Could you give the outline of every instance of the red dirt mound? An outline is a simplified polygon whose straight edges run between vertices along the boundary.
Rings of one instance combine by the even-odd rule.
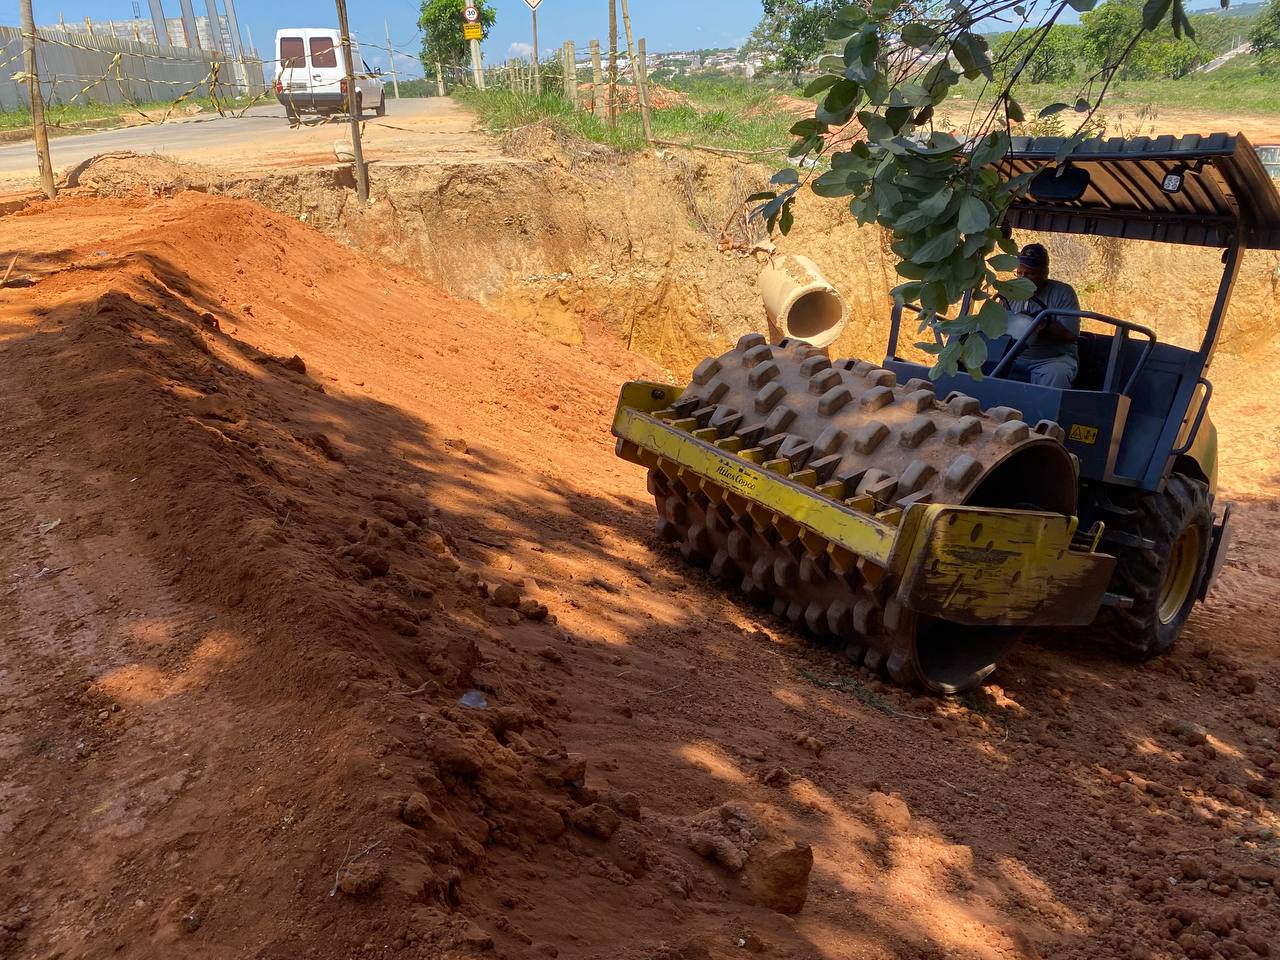
[[[656,542],[641,475],[613,458],[606,425],[617,382],[651,371],[586,322],[584,344],[570,349],[435,290],[254,205],[187,192],[171,198],[69,199],[0,219],[0,242],[20,254],[12,285],[0,293],[0,533],[0,834],[6,854],[0,896],[0,956],[253,957],[447,956],[684,958],[721,957],[1227,957],[1264,956],[1280,936],[1274,624],[1274,503],[1259,495],[1242,510],[1241,540],[1217,605],[1199,612],[1175,655],[1142,667],[1071,645],[1026,648],[984,691],[962,702],[935,702],[883,687],[721,593]]]

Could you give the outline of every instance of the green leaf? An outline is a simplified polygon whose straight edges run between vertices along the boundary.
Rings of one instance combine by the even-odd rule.
[[[1151,31],[1158,27],[1169,9],[1172,0],[1146,0],[1142,10],[1142,22],[1145,30]]]
[[[983,138],[972,154],[970,163],[974,166],[979,167],[985,166],[1002,158],[1009,148],[1009,135],[1003,131],[996,131]]]
[[[884,118],[870,111],[861,111],[856,115],[859,122],[863,125],[869,139],[878,141],[890,139],[894,132]]]
[[[815,179],[812,184],[812,190],[816,195],[826,198],[838,198],[848,196],[859,192],[855,186],[851,185],[848,171],[842,170],[829,170]]]
[[[813,135],[826,132],[827,126],[820,121],[814,118],[806,118],[795,123],[789,130],[790,134],[797,137],[809,137]]]
[[[1097,4],[1098,0],[1068,0],[1068,4],[1076,11],[1081,13],[1088,12],[1094,9]]]
[[[791,184],[799,184],[799,173],[793,168],[788,167],[781,170],[776,173],[771,177],[770,182],[776,185]]]
[[[792,197],[785,202],[782,208],[779,223],[780,230],[784,236],[789,233],[794,223],[793,204],[794,198]]]
[[[1090,108],[1090,104],[1088,100],[1082,97],[1076,100],[1074,107],[1074,110],[1079,113],[1084,113],[1088,112]]]
[[[1006,112],[1010,120],[1014,122],[1022,122],[1026,119],[1020,104],[1010,96],[1006,98]]]
[[[946,309],[950,302],[945,284],[937,282],[929,282],[923,284],[920,298],[922,306],[935,312],[940,312]]]
[[[869,101],[875,105],[881,105],[886,101],[889,95],[889,86],[886,77],[878,71],[874,71],[865,81],[863,85]]]
[[[776,191],[761,191],[747,197],[745,203],[751,203],[766,200],[771,200],[777,197]]]
[[[1045,118],[1051,116],[1068,109],[1069,105],[1061,102],[1057,102],[1049,105],[1041,109],[1038,113],[1038,118]]]
[[[912,254],[910,259],[916,263],[925,264],[933,263],[946,257],[958,246],[960,239],[959,232],[954,228],[947,228],[921,246]]]
[[[1066,138],[1055,154],[1055,162],[1060,163],[1064,161],[1084,140],[1084,136],[1079,134]]]
[[[962,361],[965,367],[971,371],[980,369],[982,365],[987,359],[988,355],[986,342],[980,337],[975,335],[971,335],[965,338],[962,353]]]
[[[931,223],[938,220],[950,201],[954,193],[953,189],[947,186],[930,195],[918,205],[918,212]]]
[[[852,117],[854,109],[860,97],[860,89],[857,84],[841,77],[823,99],[816,111],[816,119],[834,126],[844,125]]]
[[[984,302],[976,317],[978,329],[989,338],[994,339],[1002,335],[1007,331],[1008,321],[1008,310],[1004,305],[993,299]]]
[[[1173,12],[1172,25],[1175,38],[1181,39],[1184,33],[1191,39],[1195,38],[1194,28],[1186,12],[1184,0],[1173,0]]]
[[[898,261],[895,268],[897,273],[902,276],[912,280],[922,280],[928,271],[926,266],[906,260],[904,261]]]
[[[987,261],[993,270],[1004,272],[1012,272],[1017,269],[1019,259],[1015,254],[1003,253],[992,257]]]
[[[996,280],[993,285],[999,293],[1011,301],[1025,300],[1030,298],[1036,292],[1036,286],[1034,282],[1026,278],[1015,278],[1008,280]]]
[[[891,107],[884,110],[884,118],[889,127],[896,133],[901,132],[903,128],[910,120],[913,110],[910,106],[905,106],[901,107]]]
[[[970,196],[963,199],[960,205],[957,226],[960,232],[964,234],[976,234],[989,228],[991,224],[991,219],[989,211],[984,201],[977,197]]]
[[[938,36],[937,31],[927,25],[913,22],[907,24],[903,27],[900,35],[903,42],[909,46],[920,49],[928,48],[935,42]]]
[[[890,292],[895,301],[899,303],[905,303],[917,301],[920,295],[921,285],[919,282],[907,282],[893,287]]]
[[[934,342],[921,341],[914,344],[916,348],[930,355],[936,355],[942,352],[944,345],[940,343]],[[930,372],[931,379],[936,379]]]
[[[803,93],[804,97],[813,97],[837,83],[841,79],[838,75],[826,74],[817,78],[805,87]]]

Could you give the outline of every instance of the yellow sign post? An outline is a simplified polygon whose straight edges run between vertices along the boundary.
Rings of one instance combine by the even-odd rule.
[[[468,22],[463,24],[464,38],[467,40],[479,40],[483,39],[483,28],[482,24]]]

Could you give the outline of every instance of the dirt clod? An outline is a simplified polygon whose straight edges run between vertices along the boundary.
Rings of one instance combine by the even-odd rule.
[[[371,861],[359,861],[343,866],[338,882],[338,889],[347,896],[360,897],[369,895],[380,886],[384,878],[384,871],[380,865]]]
[[[593,803],[587,806],[577,808],[570,815],[570,821],[578,829],[602,840],[609,840],[621,824],[621,819],[612,808],[602,803]]]
[[[797,914],[806,902],[808,891],[808,880],[813,864],[813,853],[809,845],[778,840],[766,840],[752,848],[745,870],[747,883],[753,902],[785,914]]]

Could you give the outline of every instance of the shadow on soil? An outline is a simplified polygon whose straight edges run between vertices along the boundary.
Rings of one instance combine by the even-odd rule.
[[[530,740],[585,760],[588,788],[635,792],[645,809],[649,862],[585,834],[534,843],[490,813],[459,883],[383,891],[376,902],[327,899],[331,862],[309,849],[318,880],[299,881],[302,900],[264,891],[263,913],[306,916],[310,937],[353,949],[377,936],[413,947],[404,929],[461,914],[488,932],[500,956],[538,956],[531,944],[554,943],[562,957],[698,958],[738,955],[754,935],[776,956],[1151,956],[1185,933],[1225,956],[1247,956],[1246,934],[1280,941],[1278,894],[1266,871],[1276,862],[1275,707],[1259,677],[1226,652],[1233,625],[1255,611],[1201,609],[1172,657],[1140,668],[1061,642],[1021,648],[987,688],[961,700],[933,701],[888,687],[732,597],[657,541],[638,476],[601,491],[613,466],[602,451],[572,483],[555,473],[515,472],[500,450],[459,445],[419,416],[371,397],[325,392],[310,374],[225,333],[222,303],[174,264],[148,255],[125,286],[92,301],[61,304],[28,333],[6,327],[1,360],[38,400],[53,438],[79,466],[114,473],[121,518],[183,599],[225,610],[238,627],[234,657],[200,682],[203,708],[234,710],[259,735],[356,713],[367,721],[383,757],[342,772],[357,809],[324,825],[362,830],[430,861],[435,853],[372,798],[436,779],[422,746],[416,694],[447,712],[467,688],[480,689],[494,709],[525,710]],[[686,849],[683,821],[743,801],[775,831],[812,846],[816,859],[805,910],[792,920],[752,904],[736,872]],[[467,573],[523,584],[560,622],[510,621]],[[154,666],[171,678],[195,668],[196,649]],[[231,922],[214,915],[193,940],[214,944]],[[479,650],[478,663],[458,662],[459,639]],[[287,861],[289,847],[264,838],[267,850]],[[282,942],[257,955],[285,955]]]

